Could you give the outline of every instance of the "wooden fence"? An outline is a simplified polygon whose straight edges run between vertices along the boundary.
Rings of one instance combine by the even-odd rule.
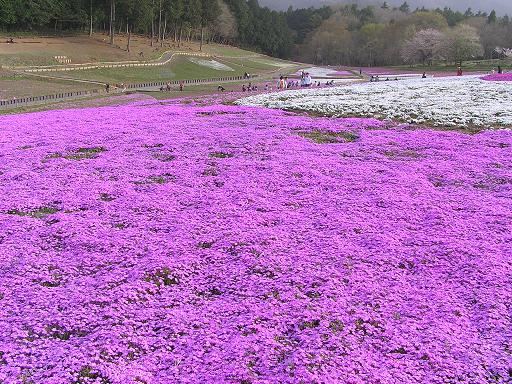
[[[70,92],[63,92],[57,94],[38,96],[15,98],[7,100],[0,100],[0,109],[7,109],[21,107],[36,104],[43,104],[49,102],[54,102],[89,97],[97,96],[101,94],[106,94],[106,89],[94,89],[92,90]],[[208,79],[195,79],[179,80],[155,82],[150,82],[135,84],[125,84],[126,91],[131,90],[141,90],[151,88],[165,87],[168,83],[177,87],[181,82],[186,85],[192,85],[238,81],[244,80],[245,76],[235,76],[231,77],[227,77]],[[111,89],[113,95],[124,90],[120,88],[115,89]],[[249,77],[254,79],[258,75],[253,75]]]

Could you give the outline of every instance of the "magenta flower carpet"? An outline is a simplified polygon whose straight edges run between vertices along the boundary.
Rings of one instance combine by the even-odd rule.
[[[328,119],[248,107],[142,102],[124,106],[46,112],[0,117],[0,383],[93,383],[97,384],[248,383],[504,383],[512,379],[512,136],[510,131],[487,131],[476,135],[396,126],[370,119]]]
[[[482,78],[483,80],[492,81],[511,81],[512,83],[512,72],[510,73],[504,73],[500,74],[496,73],[494,74],[488,75]]]

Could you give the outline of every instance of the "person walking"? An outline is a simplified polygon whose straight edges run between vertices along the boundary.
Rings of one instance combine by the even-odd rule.
[[[278,84],[278,88],[281,90],[285,89],[285,81],[283,76],[280,76],[280,78]]]

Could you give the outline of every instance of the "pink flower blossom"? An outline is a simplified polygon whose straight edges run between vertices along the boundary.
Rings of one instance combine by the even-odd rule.
[[[373,119],[328,119],[258,108],[145,101],[123,106],[57,111],[0,117],[0,381],[4,383],[301,383],[472,383],[505,382],[511,379],[511,303],[512,138],[509,131],[490,131],[474,135],[390,125]]]
[[[497,73],[485,76],[486,77],[482,77],[483,80],[492,81],[512,81],[512,72],[508,72],[510,73],[505,73],[499,74]]]

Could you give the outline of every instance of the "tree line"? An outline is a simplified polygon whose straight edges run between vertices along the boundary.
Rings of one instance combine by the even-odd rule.
[[[494,10],[488,14],[480,11],[475,12],[470,8],[463,12],[455,11],[449,8],[429,10],[424,8],[411,10],[406,1],[399,7],[391,7],[385,2],[379,6],[359,7],[355,5],[340,6],[332,9],[332,14],[301,43],[296,45],[295,55],[297,59],[320,64],[371,66],[409,64],[459,63],[472,59],[490,59],[503,58],[507,49],[512,47],[512,20],[506,15],[499,18]]]
[[[148,36],[152,45],[171,40],[179,46],[184,41],[198,40],[202,45],[211,41],[239,46],[282,58],[290,58],[320,64],[343,65],[390,65],[408,63],[430,64],[439,61],[455,62],[475,58],[496,58],[512,46],[512,22],[508,16],[498,17],[494,11],[487,13],[469,9],[464,12],[455,11],[449,8],[429,10],[424,8],[412,10],[406,1],[399,7],[390,7],[385,1],[379,6],[360,7],[353,5],[300,9],[289,8],[286,12],[274,11],[259,5],[258,0],[0,0],[0,29],[6,31],[24,31],[65,33],[79,31],[92,34],[97,31],[109,34],[111,44],[115,44],[117,35],[125,33],[128,37],[127,50],[130,50],[130,36],[135,33]]]

